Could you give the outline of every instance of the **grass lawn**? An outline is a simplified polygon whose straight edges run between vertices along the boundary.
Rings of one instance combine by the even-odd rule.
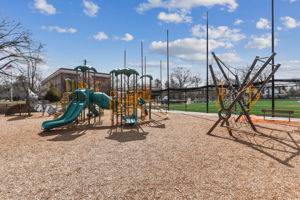
[[[275,109],[280,110],[292,110],[295,112],[294,117],[300,117],[300,100],[298,99],[280,99],[275,101]],[[206,103],[196,103],[188,105],[182,104],[171,104],[170,106],[170,110],[190,111],[199,112],[206,112]],[[261,110],[264,109],[271,109],[271,100],[261,99],[263,100],[260,100],[255,104],[252,107],[250,114],[261,115],[262,115]],[[209,112],[217,112],[219,108],[220,107],[216,107],[216,103],[214,102],[210,102],[209,105]]]

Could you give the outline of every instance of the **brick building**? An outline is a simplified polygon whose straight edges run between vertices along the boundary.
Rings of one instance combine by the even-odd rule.
[[[76,71],[72,69],[66,68],[59,68],[59,69],[50,75],[42,81],[42,84],[44,88],[49,88],[51,82],[53,82],[56,89],[61,95],[65,92],[65,79],[69,79],[76,80]],[[99,72],[95,73],[96,77],[95,76],[95,81],[100,81],[100,91],[103,92],[107,93],[109,96],[110,82],[110,74],[106,73],[100,73]],[[90,73],[90,79],[91,83],[93,83],[93,79],[94,73]],[[82,76],[80,75],[83,74],[79,72],[79,81],[82,80]]]

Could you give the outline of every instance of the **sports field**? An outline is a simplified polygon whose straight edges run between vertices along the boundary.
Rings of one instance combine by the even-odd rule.
[[[292,110],[295,112],[294,117],[300,117],[300,99],[279,99],[275,101],[275,109],[278,110]],[[197,112],[206,112],[206,103],[194,103],[189,105],[181,104],[171,104],[170,106],[170,110],[190,111]],[[271,109],[271,100],[267,99],[263,99],[261,100],[260,100],[255,104],[252,107],[250,114],[261,115],[262,115],[261,109]],[[209,111],[210,113],[215,112],[217,112],[219,108],[219,104],[217,107],[216,102],[210,102],[209,107]]]

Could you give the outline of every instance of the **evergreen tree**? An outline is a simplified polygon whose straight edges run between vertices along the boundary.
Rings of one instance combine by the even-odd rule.
[[[49,100],[51,102],[55,102],[60,100],[60,96],[54,86],[54,83],[52,82],[51,81],[49,89],[46,94],[45,96],[45,100]]]

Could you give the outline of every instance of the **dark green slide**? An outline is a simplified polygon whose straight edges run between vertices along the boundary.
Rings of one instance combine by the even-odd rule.
[[[50,129],[58,127],[63,126],[72,122],[77,119],[81,112],[86,106],[89,99],[87,93],[86,95],[86,90],[76,90],[73,96],[72,100],[68,106],[67,109],[63,115],[57,119],[53,120],[49,120],[42,123],[42,127],[40,127],[44,130],[50,130]]]

